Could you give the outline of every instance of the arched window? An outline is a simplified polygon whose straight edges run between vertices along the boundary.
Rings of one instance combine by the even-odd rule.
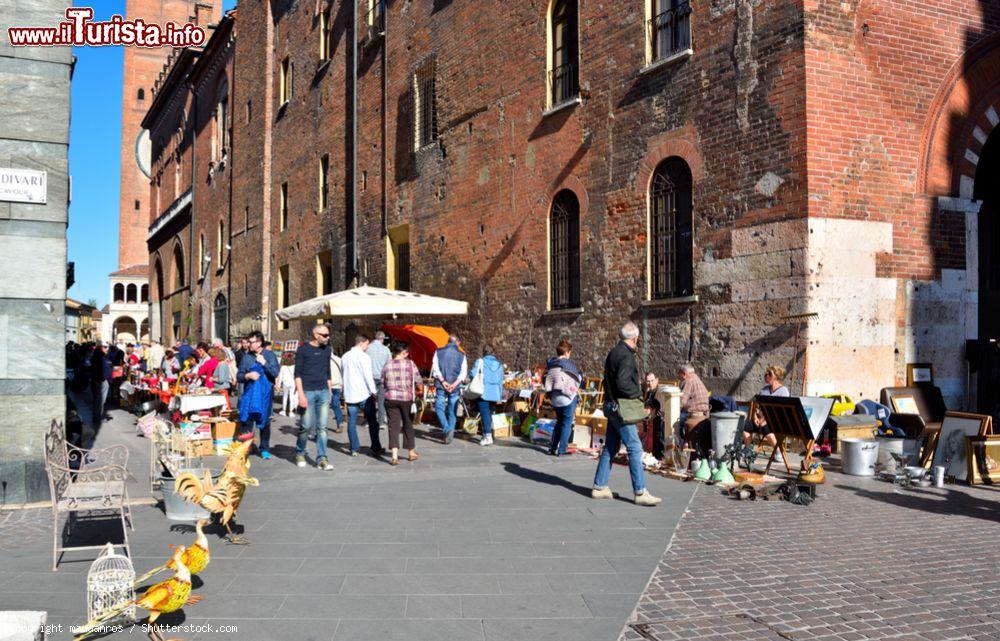
[[[133,283],[131,283],[126,286],[126,303],[137,303],[137,286]]]
[[[575,194],[569,190],[562,190],[554,198],[550,214],[550,286],[551,310],[580,307],[580,230],[579,219],[580,211],[579,202]]]
[[[182,288],[185,285],[183,251],[181,246],[179,243],[175,245],[173,253],[173,262],[172,285],[171,290],[176,291]]]
[[[205,249],[205,241],[204,234],[200,234],[199,237],[198,252],[195,257],[198,266],[197,269],[198,277],[202,278],[205,273],[206,258]]]
[[[219,339],[224,343],[228,343],[228,305],[225,296],[221,293],[215,298],[213,310],[213,321],[214,325],[213,329],[212,336]]]
[[[212,152],[213,160],[217,162],[221,160],[229,146],[228,133],[228,83],[224,77],[218,88],[215,109],[213,116],[212,133],[213,147]]]
[[[141,101],[145,99],[145,95],[144,88],[138,88],[137,93],[137,99]]]
[[[154,293],[157,299],[158,300],[162,300],[165,293],[163,287],[164,283],[163,272],[163,266],[158,255],[154,265],[155,289]]]
[[[113,298],[115,303],[121,303],[125,302],[125,289],[124,285],[120,283],[115,283],[113,289]]]
[[[225,247],[227,241],[225,233],[225,221],[220,219],[218,226],[216,248],[217,246],[216,269],[221,269],[223,265],[223,262]]]
[[[654,173],[649,193],[651,294],[654,299],[687,296],[693,295],[693,267],[692,263],[693,245],[692,220],[692,177],[690,169],[685,161],[677,157],[672,157],[660,162]]]
[[[576,0],[553,0],[549,22],[550,26],[549,35],[548,94],[550,107],[571,100],[579,95],[578,61],[579,57],[578,36],[578,8]]]
[[[140,302],[145,303],[149,303],[149,288],[148,284],[142,284],[140,288]]]

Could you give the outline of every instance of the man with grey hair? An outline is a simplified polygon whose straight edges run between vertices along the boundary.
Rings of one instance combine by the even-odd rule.
[[[711,446],[711,430],[709,420],[709,392],[691,364],[684,364],[678,369],[678,374],[681,381],[680,414],[678,423],[675,428],[688,445],[697,451],[700,457],[706,457]]]
[[[448,343],[443,347],[437,350],[433,356],[431,373],[434,380],[436,390],[435,411],[440,425],[443,431],[443,439],[445,444],[451,444],[457,420],[456,416],[461,384],[467,376],[468,366],[465,354],[460,347],[461,343],[458,336],[450,334]]]
[[[382,331],[377,331],[372,342],[371,342],[367,352],[372,364],[372,372],[375,382],[377,390],[376,408],[377,412],[377,418],[380,430],[387,428],[387,421],[385,409],[385,395],[382,380],[382,371],[387,362],[391,359],[391,353],[385,344],[386,338],[386,334]]]
[[[592,492],[592,499],[609,499],[614,497],[608,485],[612,461],[624,442],[628,453],[629,468],[636,505],[655,506],[662,501],[646,490],[642,458],[643,451],[636,424],[644,413],[638,368],[635,356],[640,331],[634,322],[629,321],[622,325],[619,332],[620,340],[607,356],[604,371],[604,386],[605,400],[602,408],[607,419],[607,427],[605,444],[600,455]]]

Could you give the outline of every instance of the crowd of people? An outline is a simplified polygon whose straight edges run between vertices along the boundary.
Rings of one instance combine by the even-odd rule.
[[[316,438],[315,466],[321,471],[333,470],[326,443],[330,411],[334,412],[334,433],[348,432],[349,456],[358,456],[362,446],[358,434],[359,416],[365,417],[371,454],[380,459],[388,453],[391,466],[399,465],[401,448],[410,462],[419,460],[413,424],[423,380],[406,341],[389,342],[386,333],[356,334],[353,347],[341,356],[330,347],[331,328],[319,323],[295,352],[275,353],[259,330],[241,338],[232,348],[217,340],[192,344],[185,338],[166,348],[155,341],[139,343],[67,345],[67,395],[82,424],[81,443],[88,448],[102,423],[109,394],[130,370],[160,374],[169,381],[224,392],[239,411],[238,441],[259,438],[256,450],[261,459],[271,459],[270,434],[275,399],[279,400],[279,415],[299,417],[294,462],[305,468],[310,435]],[[606,443],[599,457],[592,492],[594,499],[611,498],[608,482],[612,460],[623,444],[629,455],[629,468],[637,505],[654,505],[661,502],[644,487],[643,440],[656,458],[664,458],[670,433],[674,444],[691,448],[702,458],[711,446],[709,392],[691,365],[682,365],[676,373],[680,381],[680,419],[669,429],[664,429],[657,374],[648,371],[641,386],[636,356],[640,330],[629,321],[620,328],[618,342],[608,353],[604,366],[604,415],[607,419]],[[434,409],[444,445],[453,443],[461,395],[475,399],[482,430],[479,445],[493,446],[493,414],[504,397],[504,366],[492,345],[485,345],[471,367],[458,335],[451,335],[445,345],[434,352],[430,372],[435,391]],[[546,363],[542,383],[556,417],[547,453],[557,457],[567,454],[584,374],[573,360],[572,343],[562,339]],[[788,396],[780,366],[768,367],[761,395]],[[774,439],[760,415],[751,418],[743,437],[748,444],[756,432],[773,445]],[[388,430],[388,443],[383,446],[380,431]]]

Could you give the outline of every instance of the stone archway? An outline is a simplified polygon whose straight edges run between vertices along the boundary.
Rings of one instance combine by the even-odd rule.
[[[121,316],[115,319],[112,326],[112,336],[115,341],[128,342],[135,342],[138,338],[138,327],[136,321],[131,316]]]

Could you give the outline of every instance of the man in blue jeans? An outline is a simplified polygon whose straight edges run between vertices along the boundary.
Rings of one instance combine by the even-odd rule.
[[[454,431],[456,423],[456,413],[460,392],[460,383],[466,379],[468,369],[466,356],[460,349],[460,341],[457,336],[451,335],[447,344],[435,352],[432,364],[432,375],[434,379],[436,391],[435,411],[440,425],[443,431],[444,443],[449,444],[453,441]]]
[[[301,345],[296,352],[295,363],[295,380],[299,406],[305,410],[300,419],[297,441],[296,462],[297,467],[306,467],[306,447],[309,433],[312,429],[316,429],[317,455],[317,468],[324,471],[332,471],[333,467],[329,462],[327,456],[327,425],[332,383],[330,373],[330,331],[327,325],[321,324],[313,327],[313,340]]]
[[[620,329],[620,341],[609,353],[605,361],[604,382],[605,401],[602,409],[607,419],[607,427],[605,444],[600,456],[592,491],[592,499],[612,499],[613,494],[608,485],[613,457],[617,455],[623,441],[628,453],[630,475],[636,504],[646,506],[656,506],[662,499],[652,496],[645,487],[644,472],[642,461],[642,447],[635,424],[625,424],[619,412],[619,403],[623,400],[637,400],[641,403],[642,396],[635,353],[638,344],[639,330],[633,322],[627,322]]]

